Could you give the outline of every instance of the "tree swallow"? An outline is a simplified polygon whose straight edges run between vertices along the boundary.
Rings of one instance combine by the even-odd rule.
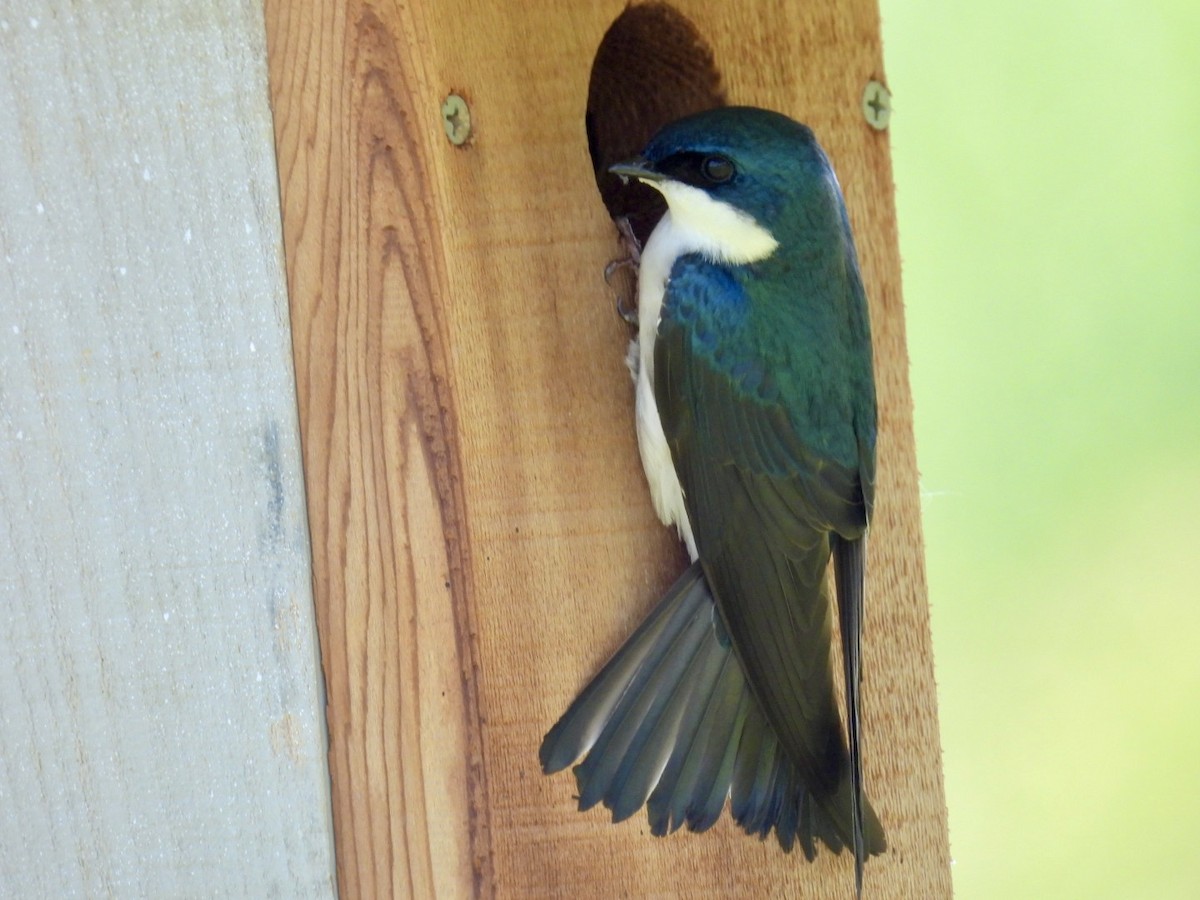
[[[609,170],[658,189],[669,206],[641,252],[636,356],[636,424],[640,453],[655,508],[663,523],[676,526],[694,562],[543,740],[539,758],[549,774],[587,755],[576,769],[581,810],[602,801],[619,821],[647,804],[652,833],[711,827],[729,796],[732,816],[746,831],[764,837],[773,829],[785,851],[798,842],[810,860],[818,838],[836,852],[852,848],[860,894],[864,859],[885,849],[884,829],[863,793],[859,745],[860,637],[865,589],[865,547],[875,476],[876,410],[868,310],[843,197],[833,169],[809,128],[777,113],[749,107],[720,107],[669,124],[652,139],[641,158]],[[848,746],[836,707],[831,650],[834,609],[826,575],[832,557],[844,668]]]

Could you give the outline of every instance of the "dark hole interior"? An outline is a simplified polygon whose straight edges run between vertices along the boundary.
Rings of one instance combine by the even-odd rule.
[[[637,182],[623,185],[618,177],[606,171],[610,165],[635,157],[660,127],[685,115],[726,104],[711,49],[688,19],[665,3],[653,2],[629,6],[611,25],[598,48],[590,76],[586,123],[588,141],[598,189],[612,218],[625,218],[642,245],[665,210],[661,194]]]

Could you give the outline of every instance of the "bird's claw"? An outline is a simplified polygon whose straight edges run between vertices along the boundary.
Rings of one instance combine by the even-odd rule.
[[[616,296],[616,311],[627,324],[636,326],[638,322],[638,310],[635,302],[631,302],[627,292],[613,286],[612,279],[617,272],[626,269],[634,270],[634,277],[631,281],[636,285],[636,276],[637,262],[630,258],[622,258],[610,261],[605,267],[604,276],[606,283],[613,288]]]
[[[627,218],[622,216],[614,220],[620,235],[620,243],[626,255],[609,262],[605,267],[604,276],[606,284],[613,288],[612,279],[620,270],[632,269],[633,277],[626,280],[626,286],[632,289],[636,287],[637,275],[640,260],[641,246]],[[626,323],[636,327],[638,323],[638,312],[636,298],[630,299],[631,289],[628,293],[614,286],[616,297],[616,311]]]

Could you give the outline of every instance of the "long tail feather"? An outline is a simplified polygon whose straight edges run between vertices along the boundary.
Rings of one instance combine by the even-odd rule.
[[[798,841],[807,859],[814,858],[818,840],[837,852],[856,841],[833,809],[846,809],[853,793],[861,797],[861,780],[848,779],[834,797],[818,800],[790,760],[751,691],[716,610],[702,569],[693,563],[545,737],[539,753],[543,769],[549,775],[584,757],[575,769],[581,809],[602,802],[619,821],[646,805],[652,834],[662,836],[685,825],[699,832],[714,824],[729,796],[733,818],[747,833],[765,837],[773,830],[781,846],[789,852]],[[859,823],[865,823],[864,854],[883,850],[882,828],[864,798]]]
[[[863,872],[866,855],[863,806],[864,798],[860,740],[861,633],[865,588],[865,543],[861,538],[848,541],[836,536],[833,541],[834,566],[843,653],[850,777],[852,794],[852,845],[855,861],[857,895],[861,897]]]

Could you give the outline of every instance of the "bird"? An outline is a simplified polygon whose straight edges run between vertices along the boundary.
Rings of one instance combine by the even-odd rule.
[[[780,113],[748,106],[722,106],[682,118],[659,129],[638,158],[612,166],[609,171],[660,191],[668,208],[642,248],[638,278],[637,332],[631,343],[638,446],[654,509],[687,546],[692,563],[545,736],[539,752],[543,771],[550,775],[574,763],[581,811],[603,801],[618,822],[645,806],[653,835],[712,827],[729,799],[730,814],[745,831],[815,857],[818,843],[854,854],[856,891],[861,895],[865,859],[887,849],[883,825],[864,792],[860,731],[861,653],[867,535],[874,501],[877,418],[869,312],[846,206],[833,168],[810,128]],[[843,732],[834,685],[832,579],[842,652],[847,724]]]

